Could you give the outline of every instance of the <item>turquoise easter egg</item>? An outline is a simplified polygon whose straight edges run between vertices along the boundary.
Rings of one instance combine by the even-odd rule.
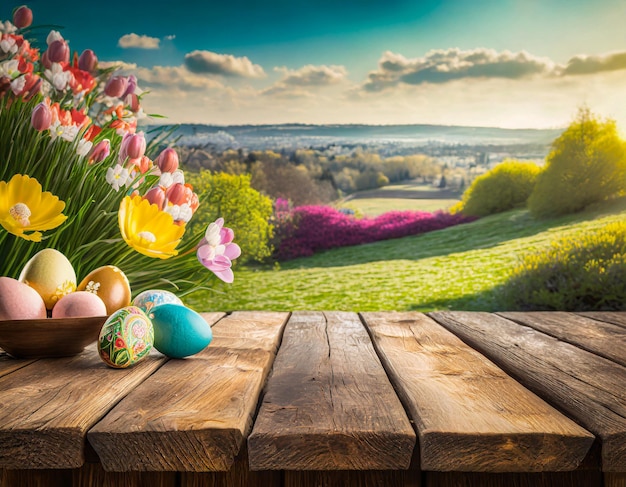
[[[152,322],[154,329],[154,346],[158,351],[171,358],[183,358],[198,353],[210,344],[212,337],[212,331],[210,325],[196,312],[182,305],[168,303],[153,307],[148,315]]]
[[[148,314],[153,307],[164,304],[176,304],[183,305],[183,302],[174,294],[169,291],[154,289],[143,292],[137,295],[133,301],[133,305],[140,308]]]
[[[100,358],[108,365],[114,368],[126,368],[139,362],[147,357],[153,345],[154,335],[153,326],[147,315],[140,308],[129,306],[120,309],[113,313],[105,322],[102,328],[98,339],[97,346]]]

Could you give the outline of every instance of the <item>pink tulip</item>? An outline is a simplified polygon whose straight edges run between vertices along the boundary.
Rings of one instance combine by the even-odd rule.
[[[97,163],[101,162],[105,159],[110,155],[110,141],[107,139],[103,139],[94,146],[91,153],[89,160],[90,163]]]
[[[120,148],[119,159],[120,164],[124,164],[127,158],[132,159],[139,159],[144,155],[146,148],[146,142],[143,132],[132,134],[127,132],[123,138]]]
[[[21,6],[15,10],[13,16],[13,23],[18,29],[22,29],[27,27],[31,25],[33,20],[33,15],[31,9],[25,6]]]
[[[94,51],[90,49],[85,49],[81,54],[78,60],[78,68],[81,70],[86,71],[90,73],[94,72],[98,62],[97,56],[95,55]]]
[[[50,69],[52,65],[52,63],[49,58],[48,53],[48,51],[44,51],[40,58],[41,62],[45,69]]]
[[[219,278],[227,283],[232,283],[234,279],[234,275],[231,267],[233,261],[241,255],[241,250],[239,246],[232,242],[234,238],[234,232],[229,228],[223,227],[224,222],[223,218],[220,218],[208,226],[205,236],[199,243],[197,251],[197,257],[201,264],[211,271]]]
[[[128,81],[126,77],[122,76],[112,76],[107,82],[104,89],[105,94],[110,97],[114,97],[118,98],[122,96],[125,92],[128,85]]]
[[[156,158],[156,163],[161,171],[162,172],[172,173],[178,169],[179,165],[179,158],[177,152],[171,148],[167,148],[161,152],[161,154]]]
[[[54,40],[48,48],[47,53],[49,61],[53,63],[69,62],[70,51],[67,42],[63,40]]]
[[[175,205],[183,205],[181,204],[189,203],[187,189],[184,184],[180,183],[175,183],[170,186],[166,191],[166,196],[169,202]]]
[[[129,94],[124,97],[124,102],[132,112],[136,113],[138,112],[140,108],[140,104],[138,96],[134,93],[130,94]]]
[[[135,76],[134,75],[130,75],[127,79],[127,86],[124,92],[121,97],[123,98],[128,95],[130,94],[134,94],[137,87],[137,80]]]
[[[165,200],[166,198],[164,188],[157,186],[150,189],[146,194],[144,198],[152,204],[156,204],[161,211],[165,206]]]
[[[31,123],[34,128],[39,131],[43,131],[49,129],[52,122],[52,112],[49,106],[45,103],[41,102],[34,108],[31,117]]]

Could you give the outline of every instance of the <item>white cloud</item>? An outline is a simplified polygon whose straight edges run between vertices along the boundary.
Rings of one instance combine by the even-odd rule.
[[[176,35],[172,34],[173,35],[168,35],[163,38],[166,40],[174,40],[176,37]]]
[[[265,73],[262,67],[253,63],[246,57],[236,57],[232,55],[213,53],[215,52],[195,50],[185,55],[184,63],[189,71],[200,74],[212,74],[233,77],[258,78],[264,77]]]
[[[589,56],[585,55],[579,55],[570,59],[564,69],[563,75],[579,75],[592,74],[607,71],[613,71],[626,69],[626,50],[619,52],[615,52],[602,55]]]
[[[160,39],[158,38],[152,37],[145,35],[138,35],[134,33],[130,33],[122,36],[118,41],[118,46],[125,48],[154,49],[159,49]]]
[[[273,70],[282,74],[282,78],[268,88],[262,91],[262,94],[268,96],[279,96],[285,98],[294,98],[314,96],[312,92],[307,90],[335,85],[339,84],[347,80],[347,71],[344,66],[330,65],[332,66],[322,65],[317,66],[311,65],[307,65],[295,70],[291,70],[285,67],[277,67]]]

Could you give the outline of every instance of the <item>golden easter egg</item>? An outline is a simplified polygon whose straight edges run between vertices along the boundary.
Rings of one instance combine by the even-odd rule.
[[[54,249],[49,248],[42,250],[36,254],[26,263],[19,277],[20,281],[36,290],[43,299],[47,309],[51,310],[60,298],[76,290],[76,274],[69,260],[60,252]]]
[[[130,284],[127,277],[118,267],[111,265],[107,265],[98,268],[92,271],[82,280],[78,286],[78,291],[87,291],[95,294],[105,303],[107,315],[110,315],[120,309],[130,305],[131,301],[131,291]]]

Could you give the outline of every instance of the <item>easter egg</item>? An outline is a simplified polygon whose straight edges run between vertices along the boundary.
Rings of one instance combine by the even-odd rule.
[[[183,358],[199,352],[209,345],[212,339],[212,331],[210,325],[196,312],[182,305],[168,303],[154,307],[148,314],[154,326],[154,345],[157,350],[166,355],[173,358]]]
[[[107,311],[106,314],[111,314],[119,309],[131,305],[131,291],[130,284],[126,276],[118,267],[111,265],[106,265],[98,268],[90,272],[80,283],[77,288],[80,291],[86,291],[94,293],[104,302]]]
[[[147,313],[154,307],[163,304],[176,304],[183,305],[182,301],[174,294],[168,291],[160,290],[147,290],[136,296],[132,304],[140,308]]]
[[[57,302],[52,311],[52,318],[90,317],[107,315],[105,303],[95,294],[84,291],[78,291],[64,296]]]
[[[76,274],[69,260],[60,252],[54,249],[47,248],[42,250],[33,256],[25,265],[19,277],[19,281],[23,282],[37,291],[43,299],[47,309],[52,309],[58,300],[65,295],[76,290]]]
[[[102,328],[98,339],[97,346],[100,357],[106,364],[114,368],[126,368],[139,362],[147,357],[153,345],[154,335],[152,323],[145,313],[135,306],[128,306],[115,311],[105,322]]]
[[[45,304],[43,299],[35,289],[15,279],[7,277],[0,277],[0,320],[42,319],[47,317]]]

